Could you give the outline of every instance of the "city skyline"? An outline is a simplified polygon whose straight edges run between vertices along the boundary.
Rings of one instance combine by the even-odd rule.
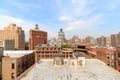
[[[27,40],[29,39],[29,30],[34,28],[36,23],[39,24],[39,28],[40,30],[44,30],[48,32],[48,39],[59,36],[58,35],[58,31],[62,28],[65,33],[66,38],[68,39],[77,34],[80,38],[83,38],[89,35],[94,37],[107,36],[118,33],[120,30],[119,22],[120,18],[119,11],[120,13],[120,1],[118,0],[113,0],[115,1],[109,0],[110,1],[104,0],[105,1],[97,0],[65,0],[67,1],[59,0],[54,0],[48,1],[50,0],[44,1],[45,0],[39,1],[34,2],[36,1],[29,0],[29,2],[26,0],[27,1],[22,0],[18,1],[13,0],[11,1],[5,0],[1,0],[0,7],[0,29],[3,29],[4,26],[6,26],[10,23],[14,23],[23,28],[24,31],[25,29],[25,32]]]

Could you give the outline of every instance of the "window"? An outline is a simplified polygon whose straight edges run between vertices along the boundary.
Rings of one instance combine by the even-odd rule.
[[[12,63],[12,69],[16,68],[15,67],[14,63]]]
[[[60,50],[60,48],[57,49]]]
[[[14,73],[11,73],[11,77],[13,80],[14,76]]]
[[[110,62],[107,62],[107,65],[110,66]]]
[[[114,59],[114,54],[112,54],[111,57],[111,59]]]
[[[20,61],[18,64],[18,68],[20,68]]]
[[[108,54],[106,55],[107,59],[110,59],[110,54]]]
[[[113,61],[111,64],[112,67],[115,67],[115,63]]]

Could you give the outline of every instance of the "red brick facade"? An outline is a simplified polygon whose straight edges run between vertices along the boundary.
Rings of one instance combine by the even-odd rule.
[[[30,51],[31,50],[35,49],[35,45],[36,46],[39,44],[47,44],[47,32],[46,32],[39,30],[30,30],[30,34],[29,47]]]
[[[37,50],[35,52],[36,60],[35,61],[37,62],[41,59],[53,59],[55,54],[60,53],[64,54],[63,55],[63,59],[64,58],[72,57],[73,51],[72,49],[61,49],[61,46],[57,46],[57,45],[50,46],[46,44],[41,45],[37,46],[35,50]]]
[[[115,57],[116,65],[116,70],[120,71],[120,46],[116,48],[116,53]]]
[[[115,50],[108,49],[102,48],[96,48],[97,58],[102,61],[106,63],[107,65],[112,67],[115,68]]]

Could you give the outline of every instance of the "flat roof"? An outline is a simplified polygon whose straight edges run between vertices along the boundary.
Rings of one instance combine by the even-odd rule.
[[[28,73],[24,75],[26,76],[24,76],[19,80],[120,80],[120,72],[119,72],[112,68],[108,66],[104,63],[99,60],[95,59],[86,59],[85,62],[86,60],[85,65],[85,67],[71,67],[67,64],[69,63],[65,63],[63,66],[57,67],[53,66],[53,62],[52,60],[48,61],[49,60],[45,61],[41,61],[41,63],[37,64],[29,71],[28,72]]]
[[[35,47],[41,48],[45,48],[43,47],[48,48],[62,48],[60,47],[62,46],[58,45],[53,44],[55,45],[44,44],[40,44],[39,46],[39,44]]]
[[[14,51],[9,50],[5,50],[3,54],[5,56],[10,56],[12,58],[16,58],[14,57],[18,58],[28,54],[30,54],[34,52],[31,50],[12,50]]]

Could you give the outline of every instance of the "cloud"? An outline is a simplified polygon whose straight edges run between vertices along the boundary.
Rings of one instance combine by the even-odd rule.
[[[102,22],[103,16],[105,15],[101,14],[98,14],[86,20],[79,20],[70,22],[66,28],[65,29],[66,34],[68,37],[68,39],[71,35],[72,36],[76,34],[80,36],[82,36],[79,34],[83,33],[81,34],[84,35],[86,35],[86,36],[91,34],[92,31],[92,35],[93,34],[92,30],[93,32],[99,24],[100,25]],[[95,30],[95,32],[96,32],[96,31]]]
[[[72,4],[74,8],[72,13],[76,16],[83,16],[89,14],[91,11],[87,9],[86,8],[88,4],[88,1],[86,0],[72,0]]]
[[[17,18],[10,16],[4,15],[0,15],[0,24],[1,22],[0,26],[2,27],[6,26],[11,23],[14,23],[18,26],[22,27],[23,30],[25,30],[26,40],[30,39],[29,38],[29,29],[32,28],[34,23],[32,23],[28,21],[22,20],[24,19]]]
[[[71,20],[70,19],[72,18],[69,16],[62,16],[58,19],[61,21]]]
[[[69,26],[65,29],[66,31],[71,30],[73,30],[80,26],[81,23],[82,25],[83,21],[79,20],[81,21],[76,21],[69,23]]]
[[[11,23],[15,23],[17,26],[22,27],[22,28],[25,32],[25,37],[26,41],[29,41],[29,30],[34,28],[34,26],[37,22],[36,23],[34,22],[33,22],[19,18],[14,17],[5,15],[0,15],[0,24],[1,22],[0,26],[2,26],[0,28],[3,29],[3,27],[4,27]],[[48,39],[50,39],[58,36],[57,35],[55,32],[49,30],[48,28],[49,26],[43,24],[38,22],[38,25],[39,23],[39,28],[40,30],[44,30],[44,31],[48,32]]]
[[[1,22],[0,26],[5,26],[6,24],[13,23],[19,23],[17,24],[23,23],[21,24],[25,23],[25,21],[19,18],[15,18],[11,16],[4,15],[0,15],[0,24]]]
[[[23,20],[23,19],[10,16],[4,15],[0,15],[0,24],[1,22],[0,26],[2,26],[2,27],[6,26],[10,23],[14,23],[18,26],[22,27],[23,29],[24,30],[28,32],[30,27],[31,29],[32,27],[35,23],[25,20]]]
[[[67,31],[72,30],[74,30],[77,29],[75,30],[85,28],[93,27],[99,24],[101,22],[99,22],[101,18],[103,15],[101,14],[99,14],[89,19],[85,20],[81,20],[70,22],[69,25],[64,29]]]
[[[58,9],[60,10],[60,14],[61,14],[59,18],[59,21],[67,21],[68,22],[72,20],[76,20],[77,18],[84,17],[92,13],[94,9],[92,6],[92,8],[87,6],[94,4],[95,1],[93,0],[88,1],[90,0],[71,0],[67,3],[63,2],[65,1],[60,0],[58,3],[58,7],[59,5]],[[61,16],[62,15],[64,16]]]

